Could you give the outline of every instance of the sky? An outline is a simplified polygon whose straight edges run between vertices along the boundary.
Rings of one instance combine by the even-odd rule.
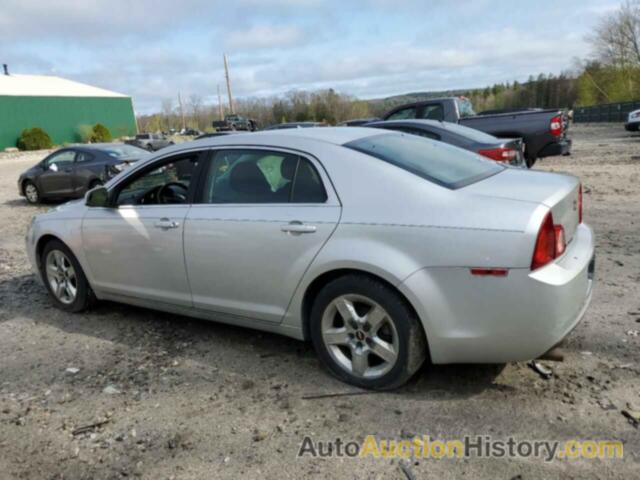
[[[557,74],[575,67],[575,59],[589,56],[587,36],[601,16],[618,8],[621,0],[362,0],[358,1],[310,0],[129,0],[0,0],[0,63],[8,63],[11,73],[55,75],[130,95],[138,114],[160,111],[163,98],[177,102],[178,91],[186,99],[195,94],[208,103],[215,103],[218,84],[224,93],[223,53],[228,53],[234,97],[261,97],[281,94],[294,89],[307,90],[330,88],[365,99],[411,92],[483,87],[497,82],[522,81],[541,72]]]

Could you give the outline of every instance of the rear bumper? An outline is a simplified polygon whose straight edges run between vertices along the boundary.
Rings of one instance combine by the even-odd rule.
[[[566,155],[570,154],[572,145],[572,139],[568,138],[563,138],[565,139],[548,144],[540,150],[538,154],[538,158],[548,157],[549,156]]]
[[[595,270],[593,233],[588,226],[581,224],[563,256],[552,263],[533,272],[525,268],[509,270],[507,277],[473,277],[467,268],[427,268],[413,274],[401,285],[401,289],[414,305],[423,323],[428,340],[433,363],[499,363],[528,360],[538,357],[557,344],[573,330],[586,312],[591,299]]]

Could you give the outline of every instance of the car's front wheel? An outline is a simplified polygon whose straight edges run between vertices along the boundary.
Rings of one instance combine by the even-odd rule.
[[[27,181],[24,186],[24,192],[26,200],[31,204],[38,204],[40,201],[40,194],[38,189],[36,185],[31,181]]]
[[[63,310],[71,312],[79,312],[90,306],[94,299],[93,293],[78,261],[68,247],[58,240],[51,240],[44,247],[41,258],[42,273],[45,285],[56,306]]]
[[[376,389],[389,389],[398,387],[408,381],[425,360],[427,352],[426,339],[417,317],[398,292],[380,281],[365,275],[347,275],[331,282],[320,291],[313,304],[310,321],[310,334],[315,348],[323,362],[333,374],[343,381],[363,388]]]

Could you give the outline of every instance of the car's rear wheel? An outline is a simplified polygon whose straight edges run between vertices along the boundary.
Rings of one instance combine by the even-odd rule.
[[[409,380],[425,360],[427,351],[425,336],[416,315],[399,293],[380,281],[366,275],[347,275],[331,282],[320,291],[313,304],[310,322],[310,334],[316,350],[322,361],[335,376],[346,382],[363,388],[376,389],[389,389],[397,387]]]
[[[56,307],[69,312],[79,312],[90,306],[94,299],[93,293],[78,261],[68,247],[58,240],[51,240],[44,247],[41,258],[42,273],[45,285]]]
[[[40,201],[40,194],[38,189],[34,183],[30,181],[25,182],[23,189],[24,190],[25,197],[29,203],[34,204],[38,204]]]

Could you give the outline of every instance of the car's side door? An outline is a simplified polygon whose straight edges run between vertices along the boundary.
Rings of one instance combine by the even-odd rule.
[[[73,195],[73,172],[76,153],[73,149],[63,149],[52,154],[43,161],[43,172],[38,179],[41,191],[44,195],[51,196],[66,196]]]
[[[191,307],[191,296],[184,261],[183,240],[184,222],[192,202],[194,188],[203,151],[193,151],[160,159],[133,171],[113,186],[109,193],[109,207],[89,207],[82,222],[82,238],[85,256],[92,275],[94,288],[104,293],[129,298],[136,298],[158,303]]]
[[[215,150],[203,173],[197,200],[187,215],[185,229],[185,257],[192,293],[193,303],[196,308],[271,322],[281,322],[296,288],[308,266],[335,229],[339,219],[341,206],[324,170],[316,159],[284,150],[257,148]]]
[[[91,181],[99,177],[102,172],[98,171],[100,167],[94,153],[83,151],[78,151],[75,160],[73,176],[73,190],[76,195],[81,195],[85,193],[89,186]]]

